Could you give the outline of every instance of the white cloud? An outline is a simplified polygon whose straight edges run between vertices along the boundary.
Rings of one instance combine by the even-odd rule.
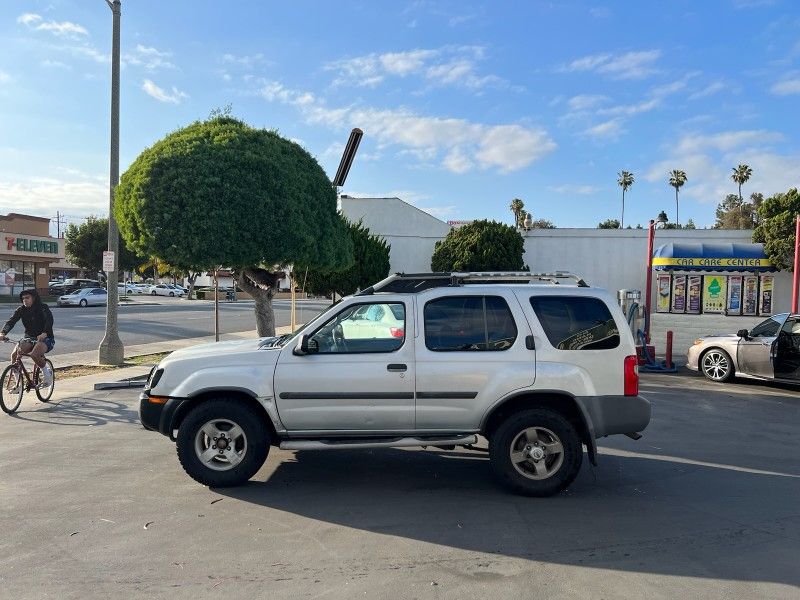
[[[188,95],[173,86],[171,93],[159,87],[149,79],[145,79],[141,88],[150,96],[161,102],[179,104],[183,99],[188,98]]]
[[[596,186],[588,185],[565,184],[557,186],[549,186],[547,190],[559,194],[582,195],[589,195],[598,192],[600,188]]]
[[[419,49],[403,52],[396,52],[380,54],[374,53],[367,55],[335,61],[327,64],[324,69],[338,73],[333,83],[338,86],[353,85],[364,87],[375,87],[391,76],[404,78],[414,76],[420,77],[438,85],[460,86],[476,89],[490,85],[506,85],[502,78],[492,75],[479,76],[476,72],[476,61],[483,59],[484,49],[478,46],[468,46],[454,47],[448,46],[440,49]]]
[[[401,151],[412,153],[422,161],[427,156],[429,162],[444,155],[441,165],[448,170],[461,173],[476,166],[482,168],[494,168],[503,173],[521,169],[554,150],[556,146],[545,130],[517,125],[488,125],[454,118],[423,116],[404,108],[391,110],[355,106],[329,108],[319,99],[308,93],[292,90],[275,81],[264,81],[259,93],[265,100],[293,105],[304,115],[307,121],[338,129],[358,126],[381,146],[399,145],[403,147]]]
[[[771,93],[778,95],[787,95],[800,94],[800,78],[793,79],[784,79],[783,81],[777,82],[771,87]]]
[[[571,110],[578,111],[590,110],[610,99],[606,96],[602,95],[586,95],[580,95],[574,96],[568,100],[568,105]]]
[[[148,47],[138,43],[133,52],[126,53],[121,60],[126,64],[142,67],[149,71],[154,71],[161,68],[172,68],[176,67],[166,59],[171,56],[171,52],[160,51],[153,47]]]
[[[70,66],[60,61],[46,59],[40,62],[42,67],[49,68],[58,68],[67,70],[71,70]]]
[[[56,207],[64,214],[83,216],[91,214],[106,214],[108,209],[108,181],[106,176],[104,184],[96,179],[85,181],[72,181],[50,178],[41,178],[18,181],[0,180],[0,206],[15,207],[16,211],[28,214],[52,215]]]
[[[713,95],[726,89],[727,85],[720,79],[709,84],[704,88],[693,93],[687,98],[690,100],[695,100],[712,96]]]
[[[253,55],[244,55],[240,56],[228,53],[225,53],[222,58],[222,62],[243,67],[250,67],[263,62],[264,60],[264,56],[261,52]]]
[[[11,78],[9,74],[3,71],[0,71],[0,84],[4,84],[10,82]]]
[[[762,145],[780,141],[785,137],[781,133],[762,130],[739,130],[737,131],[727,131],[709,135],[697,134],[687,135],[681,138],[675,148],[675,152],[679,154],[700,152],[706,150],[713,150],[726,152],[747,145]]]
[[[613,119],[588,128],[582,132],[582,135],[595,138],[617,138],[622,131],[622,120],[618,118]]]
[[[76,38],[82,36],[88,36],[88,31],[80,25],[67,21],[62,22],[52,21],[45,21],[39,14],[27,13],[17,17],[17,22],[26,26],[33,30],[43,31],[47,31],[59,37],[69,37]]]
[[[565,66],[561,66],[558,70],[562,72],[574,72],[591,71],[609,76],[614,79],[641,79],[657,72],[653,65],[662,55],[661,50],[647,50],[630,52],[619,54],[604,53],[586,56],[575,60]]]
[[[597,112],[598,115],[609,116],[630,116],[651,111],[661,104],[659,98],[651,98],[651,99],[643,101],[637,104],[629,105],[622,105],[604,109],[599,109]]]

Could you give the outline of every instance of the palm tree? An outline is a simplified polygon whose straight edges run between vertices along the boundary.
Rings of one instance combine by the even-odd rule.
[[[743,184],[747,182],[752,175],[752,170],[747,164],[741,164],[737,167],[732,169],[733,173],[730,177],[738,184],[739,192],[739,196],[740,204],[742,201],[742,194],[741,189]]]
[[[618,183],[622,188],[622,213],[620,225],[620,229],[624,227],[624,216],[625,196],[625,192],[633,185],[634,181],[634,177],[633,173],[623,170],[618,175]]]
[[[521,227],[521,221],[523,220],[526,213],[523,212],[524,206],[524,202],[518,198],[514,198],[510,205],[510,209],[514,215],[515,219],[515,227]]]
[[[668,174],[670,175],[669,184],[675,188],[676,202],[676,224],[680,226],[679,215],[679,189],[684,185],[687,180],[687,176],[685,172],[681,170],[673,170]]]

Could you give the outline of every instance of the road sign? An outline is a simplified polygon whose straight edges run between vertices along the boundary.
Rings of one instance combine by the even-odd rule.
[[[114,265],[115,253],[112,251],[103,251],[103,272],[109,273],[114,271]]]

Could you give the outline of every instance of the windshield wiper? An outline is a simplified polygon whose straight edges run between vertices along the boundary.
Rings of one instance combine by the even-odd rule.
[[[284,334],[276,337],[271,337],[263,340],[258,347],[262,348],[282,347],[294,334]]]

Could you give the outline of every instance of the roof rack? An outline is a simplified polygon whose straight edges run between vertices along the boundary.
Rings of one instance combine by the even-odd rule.
[[[545,283],[553,285],[560,285],[562,280],[572,280],[577,287],[590,287],[581,277],[573,273],[562,271],[534,273],[525,271],[505,272],[444,272],[422,273],[396,273],[354,295],[369,295],[379,292],[390,292],[399,293],[420,292],[430,288],[443,287],[459,287],[466,284],[481,283],[501,284],[527,282],[531,284],[536,283]]]

